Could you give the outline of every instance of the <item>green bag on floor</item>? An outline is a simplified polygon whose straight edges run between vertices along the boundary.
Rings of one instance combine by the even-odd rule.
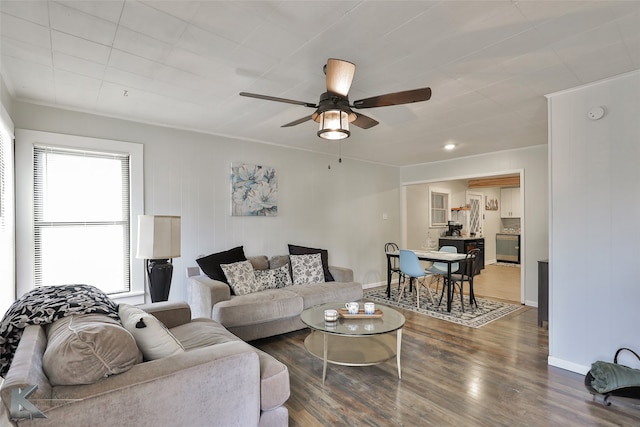
[[[591,382],[591,386],[599,393],[603,394],[629,387],[640,387],[640,369],[631,368],[617,363],[618,354],[623,350],[628,350],[636,356],[640,361],[640,356],[632,350],[625,348],[621,348],[616,352],[613,363],[601,361],[594,362],[591,367],[590,373],[592,377]]]

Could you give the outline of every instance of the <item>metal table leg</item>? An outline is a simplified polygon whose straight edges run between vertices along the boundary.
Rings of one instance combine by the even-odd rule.
[[[328,345],[328,334],[324,333],[323,334],[323,368],[322,383],[324,386],[326,375],[327,367]]]

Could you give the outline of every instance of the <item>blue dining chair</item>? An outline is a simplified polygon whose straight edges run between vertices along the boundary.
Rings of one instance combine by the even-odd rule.
[[[426,270],[431,274],[438,275],[439,280],[447,275],[447,263],[439,262],[434,262],[432,266]],[[457,248],[454,246],[442,246],[438,251],[452,253],[457,253]],[[459,268],[459,263],[451,263],[451,271],[452,273],[456,272]]]
[[[400,258],[400,270],[405,276],[409,278],[409,285],[413,284],[414,279],[417,279],[415,283],[417,306],[420,307],[420,288],[421,286],[426,288],[431,301],[435,306],[435,301],[429,287],[426,282],[427,277],[433,275],[423,269],[418,258],[414,252],[409,250],[400,250],[399,260]],[[405,280],[402,284],[399,294],[398,303],[403,296],[407,281]]]

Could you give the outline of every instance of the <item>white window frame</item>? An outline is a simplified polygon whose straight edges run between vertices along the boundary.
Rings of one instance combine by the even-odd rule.
[[[451,215],[451,191],[447,189],[438,188],[429,186],[429,228],[439,228],[446,227]],[[445,219],[444,223],[435,223],[433,213],[435,209],[432,202],[434,194],[440,194],[446,196],[446,201],[444,209],[445,211]]]
[[[7,152],[3,152],[4,169],[4,184],[4,188],[0,190],[0,202],[4,211],[0,212],[3,216],[0,220],[0,233],[2,233],[2,238],[0,242],[1,247],[0,252],[2,255],[2,267],[0,270],[0,314],[5,313],[16,298],[15,279],[15,261],[16,257],[15,250],[15,195],[14,176],[15,172],[14,151],[14,125],[8,113],[0,102],[0,132],[2,132],[2,139],[7,139],[4,143],[4,147],[7,148]]]
[[[35,144],[55,147],[118,153],[130,155],[130,186],[131,190],[130,201],[130,291],[119,294],[111,294],[109,297],[121,303],[140,304],[145,302],[144,260],[135,259],[135,248],[137,232],[137,216],[143,214],[144,205],[143,198],[144,191],[143,182],[143,144],[52,133],[20,129],[16,129],[15,151],[16,175],[16,221],[17,295],[21,295],[33,289],[35,255],[34,251],[33,170],[33,153]],[[100,261],[96,260],[96,274],[100,274],[100,268],[108,268],[100,266]]]

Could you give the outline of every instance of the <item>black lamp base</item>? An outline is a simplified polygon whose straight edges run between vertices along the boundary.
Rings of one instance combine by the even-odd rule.
[[[149,287],[152,302],[168,301],[168,299],[171,285],[173,266],[171,262],[167,259],[162,259],[158,260],[147,260],[146,268],[148,277]]]

